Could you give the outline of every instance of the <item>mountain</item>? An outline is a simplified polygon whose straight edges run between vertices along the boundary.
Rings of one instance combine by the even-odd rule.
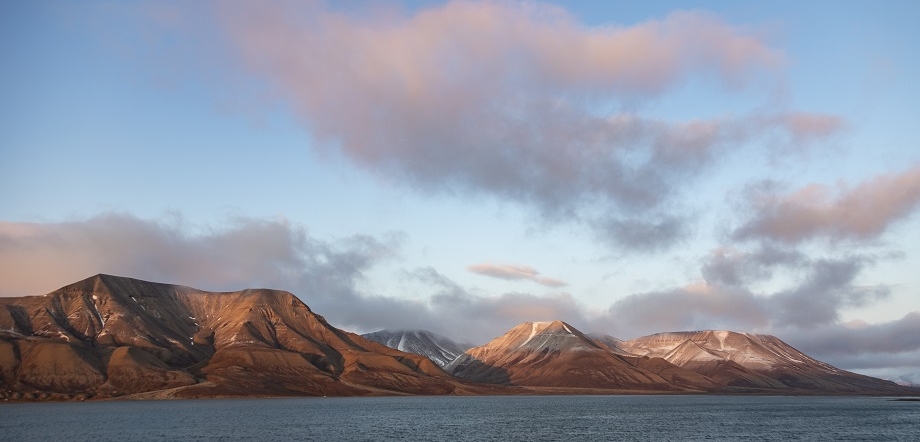
[[[69,398],[135,396],[146,397],[200,397],[292,395],[443,394],[476,389],[459,382],[423,356],[395,350],[333,327],[291,293],[264,289],[220,293],[99,274],[42,296],[0,298],[0,398]]]
[[[904,393],[903,388],[891,382],[845,371],[814,359],[797,350],[774,336],[740,333],[725,331],[694,331],[661,333],[622,342],[621,348],[630,353],[641,356],[660,357],[676,366],[696,372],[723,386],[738,390],[789,392],[865,393]]]
[[[361,335],[367,339],[398,350],[425,356],[443,368],[473,345],[459,344],[446,337],[424,330],[383,330]]]
[[[97,275],[44,295],[0,299],[0,399],[172,398],[329,395],[468,394],[671,392],[814,394],[916,394],[916,390],[882,380],[847,372],[808,357],[775,337],[720,331],[661,333],[625,342],[611,337],[590,338],[565,322],[525,322],[485,345],[466,350],[441,369],[432,359],[442,364],[462,348],[451,348],[451,340],[426,332],[380,332],[372,335],[397,349],[336,328],[291,293],[263,288],[220,293],[108,275]]]
[[[446,370],[459,377],[477,382],[496,383],[515,386],[617,390],[637,390],[680,391],[685,390],[651,370],[631,364],[615,353],[606,345],[585,335],[570,325],[560,321],[546,322],[525,322],[483,346],[470,349],[447,366]]]

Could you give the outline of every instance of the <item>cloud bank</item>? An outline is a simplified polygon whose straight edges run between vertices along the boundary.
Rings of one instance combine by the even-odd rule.
[[[751,250],[717,249],[701,264],[704,280],[668,290],[634,294],[618,300],[603,312],[591,312],[568,293],[532,294],[524,292],[476,295],[428,266],[409,271],[407,276],[421,286],[425,300],[413,301],[361,289],[366,273],[376,265],[399,255],[400,241],[361,236],[324,241],[311,237],[302,227],[281,219],[236,218],[223,229],[192,229],[180,221],[156,222],[122,214],[107,214],[81,221],[53,224],[0,222],[0,296],[39,295],[100,272],[219,291],[267,286],[292,292],[338,327],[363,332],[386,328],[422,328],[480,345],[523,321],[562,319],[587,331],[629,338],[660,331],[722,328],[776,334],[807,353],[844,368],[879,368],[916,361],[920,352],[918,311],[899,320],[856,327],[839,322],[841,308],[868,304],[887,295],[887,286],[861,287],[855,281],[862,270],[876,262],[871,256],[856,255],[833,259],[813,259],[798,253],[769,248]],[[790,272],[798,277],[792,285],[772,292],[755,293],[746,287],[752,282],[769,278],[772,272]],[[478,270],[528,281],[540,274],[526,266],[481,266]]]
[[[358,235],[326,242],[312,237],[302,227],[282,219],[235,218],[222,229],[194,228],[179,221],[163,222],[141,219],[127,214],[109,213],[81,221],[50,224],[0,222],[0,296],[41,295],[98,273],[104,273],[189,286],[212,291],[229,291],[261,287],[288,290],[339,327],[360,332],[389,328],[420,328],[479,343],[495,337],[522,321],[562,318],[572,320],[582,317],[580,307],[570,294],[533,295],[525,293],[511,293],[489,296],[476,296],[430,268],[415,269],[409,276],[425,288],[428,301],[413,301],[360,289],[368,271],[380,262],[393,259],[399,252],[400,244],[397,240]],[[556,280],[546,279],[542,283],[557,284]]]

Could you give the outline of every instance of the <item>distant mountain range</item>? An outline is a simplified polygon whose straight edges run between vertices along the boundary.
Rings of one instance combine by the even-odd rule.
[[[373,333],[363,334],[362,337],[398,350],[425,356],[443,368],[473,346],[468,344],[460,344],[446,337],[424,330],[400,330],[396,331],[383,330]]]
[[[334,328],[291,293],[264,289],[220,293],[99,274],[42,296],[0,298],[0,399],[174,398],[330,395],[586,393],[654,392],[876,394],[918,394],[918,390],[840,370],[806,356],[774,337],[720,331],[663,333],[625,342],[611,337],[590,337],[561,321],[524,323],[484,346],[470,348],[424,330],[383,331],[361,336]]]
[[[612,337],[590,338],[563,321],[523,323],[485,345],[471,349],[447,366],[446,370],[456,376],[473,381],[535,387],[567,387],[603,389],[718,392],[731,393],[751,392],[772,393],[896,393],[904,389],[894,383],[841,370],[807,356],[774,336],[745,334],[725,331],[662,333],[624,342]]]

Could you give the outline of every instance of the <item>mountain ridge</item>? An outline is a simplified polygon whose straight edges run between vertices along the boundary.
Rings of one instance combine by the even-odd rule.
[[[98,397],[115,397],[159,389],[180,389],[172,394],[177,397],[276,395],[370,395],[382,393],[444,394],[464,387],[425,357],[394,350],[333,327],[290,292],[264,289],[250,289],[233,292],[211,292],[185,287],[100,274],[41,296],[0,299],[0,354],[2,382],[6,396],[27,392]]]
[[[691,393],[870,394],[917,394],[917,390],[841,370],[813,359],[772,336],[719,331],[667,332],[626,341],[610,337],[591,337],[562,321],[524,322],[483,346],[464,349],[449,363],[445,352],[437,363],[423,355],[402,351],[334,327],[291,292],[268,289],[213,292],[177,285],[99,274],[43,295],[0,299],[0,399],[175,398],[328,395],[458,394]],[[393,331],[387,342],[408,350],[410,338],[441,349],[452,340],[429,332]]]
[[[587,336],[567,323],[560,321],[522,323],[482,346],[473,348],[447,366],[446,370],[455,376],[478,382],[497,382],[510,385],[534,387],[564,387],[586,389],[669,391],[690,391],[669,381],[654,371],[632,364],[613,352],[605,345]]]
[[[807,355],[772,335],[733,332],[725,330],[705,330],[681,332],[664,332],[625,341],[622,347],[627,351],[640,356],[659,357],[679,367],[686,368],[706,376],[722,385],[741,389],[787,391],[805,391],[837,393],[899,392],[899,388],[892,382],[850,372],[832,366]]]

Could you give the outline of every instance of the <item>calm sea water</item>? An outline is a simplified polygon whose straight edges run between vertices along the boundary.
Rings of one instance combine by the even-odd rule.
[[[593,440],[749,440],[758,441],[825,440],[832,441],[920,440],[920,402],[901,402],[875,397],[630,396],[571,396],[493,397],[416,397],[272,399],[0,404],[0,440],[83,441],[127,440],[348,440],[358,441],[409,440],[480,441]]]

